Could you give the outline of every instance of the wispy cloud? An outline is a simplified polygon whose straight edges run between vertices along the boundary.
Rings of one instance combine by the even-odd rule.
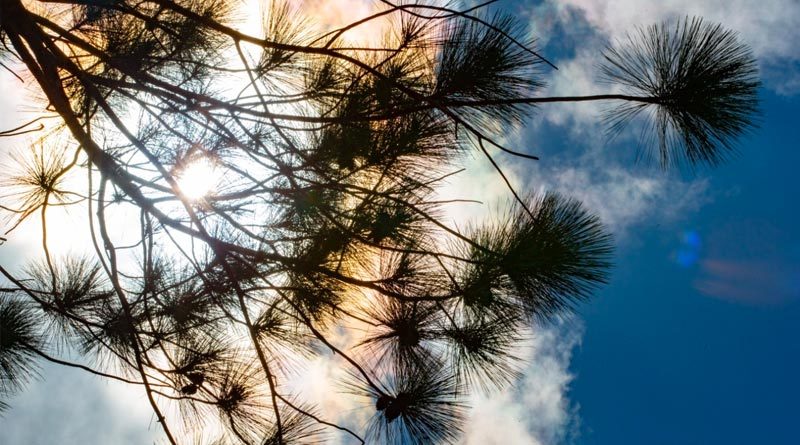
[[[550,182],[551,188],[580,200],[589,208],[599,215],[605,224],[620,238],[627,237],[631,228],[644,223],[656,222],[666,224],[674,221],[701,206],[709,200],[707,180],[683,181],[663,175],[632,171],[616,165],[600,166],[593,167],[579,166],[556,167],[545,173],[545,180]]]
[[[753,49],[762,66],[767,86],[783,94],[797,94],[800,90],[800,49],[795,43],[800,40],[800,10],[796,0],[678,0],[656,1],[626,0],[547,0],[536,7],[532,15],[535,27],[543,33],[561,26],[564,30],[580,29],[581,25],[576,25],[576,20],[585,20],[607,41],[623,37],[627,33],[633,31],[636,26],[645,26],[656,22],[690,16],[701,16],[708,20],[720,23],[739,32],[741,36]],[[588,42],[587,49],[603,41],[595,39]]]
[[[579,321],[573,320],[559,322],[536,331],[530,350],[529,364],[524,372],[524,376],[515,387],[491,396],[476,396],[473,401],[474,408],[466,424],[466,434],[463,445],[544,445],[562,443],[571,437],[576,431],[578,406],[568,399],[568,390],[574,376],[568,369],[574,348],[580,344],[583,328]]]
[[[10,400],[12,409],[5,413],[0,424],[0,443],[7,444],[47,445],[54,444],[104,444],[137,445],[151,443],[162,435],[158,424],[154,422],[143,392],[136,388],[126,388],[114,382],[107,382],[81,371],[50,364],[43,366],[42,379],[32,382],[28,389]]]

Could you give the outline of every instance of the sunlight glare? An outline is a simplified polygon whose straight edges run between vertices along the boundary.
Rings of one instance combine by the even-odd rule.
[[[214,192],[220,177],[219,171],[214,161],[206,157],[201,157],[190,162],[177,174],[176,178],[179,189],[186,198],[192,201],[196,201],[205,197]]]

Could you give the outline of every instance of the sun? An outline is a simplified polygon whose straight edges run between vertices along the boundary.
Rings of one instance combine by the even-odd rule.
[[[220,171],[214,160],[207,157],[199,157],[187,163],[176,175],[176,179],[179,190],[184,197],[191,201],[197,201],[206,197],[213,193],[217,187],[220,177]]]

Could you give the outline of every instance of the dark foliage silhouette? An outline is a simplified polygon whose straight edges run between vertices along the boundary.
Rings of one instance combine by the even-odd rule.
[[[757,110],[757,97],[755,92],[759,84],[756,64],[750,50],[738,42],[736,34],[720,25],[705,23],[699,18],[687,19],[672,27],[665,24],[654,25],[630,37],[623,47],[610,49],[606,55],[602,72],[608,81],[620,84],[632,94],[658,98],[650,103],[625,103],[610,112],[608,118],[614,128],[619,128],[642,111],[652,108],[653,120],[644,138],[653,139],[657,149],[656,156],[662,165],[684,162],[716,164],[730,154],[735,140],[753,126],[752,116]]]
[[[281,1],[265,2],[261,29],[245,31],[239,3],[227,0],[0,0],[0,67],[36,87],[42,114],[27,124],[0,132],[0,138],[29,133],[36,143],[3,170],[0,207],[6,218],[5,240],[30,219],[41,221],[41,261],[0,266],[4,278],[0,301],[0,409],[37,374],[38,362],[49,361],[142,388],[168,444],[201,443],[192,434],[218,424],[217,444],[324,444],[334,431],[360,443],[454,443],[459,440],[468,396],[475,391],[492,392],[514,383],[523,367],[518,351],[537,327],[575,308],[609,278],[613,241],[601,222],[576,201],[553,192],[536,196],[518,192],[495,159],[502,155],[533,163],[537,156],[503,146],[501,137],[552,102],[613,101],[606,119],[613,133],[641,114],[660,164],[715,164],[730,154],[735,140],[752,126],[758,83],[753,56],[732,31],[695,19],[641,29],[620,47],[609,48],[601,74],[625,93],[578,97],[544,97],[545,74],[555,67],[536,50],[526,28],[509,14],[487,12],[494,0],[467,10],[439,3],[378,1],[374,14],[345,26],[317,32],[301,9]],[[436,192],[471,151],[482,155],[508,187],[509,206],[484,224],[450,224],[445,216],[458,202],[439,201]],[[322,357],[339,369],[340,383],[326,390],[325,399],[344,398],[362,404],[342,423],[317,400],[307,400],[295,383],[309,361]],[[84,253],[64,258],[51,254],[48,214],[56,206],[83,214],[91,242]],[[377,22],[386,34],[363,43],[350,36]]]

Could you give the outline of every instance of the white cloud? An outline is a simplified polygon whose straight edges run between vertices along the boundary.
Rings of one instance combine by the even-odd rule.
[[[581,201],[589,209],[598,215],[601,219],[618,237],[627,237],[629,229],[646,221],[671,222],[690,211],[695,210],[710,199],[707,193],[709,182],[704,179],[686,182],[669,177],[658,171],[651,174],[625,169],[617,165],[599,166],[593,167],[571,167],[555,168],[543,175],[552,189]]]
[[[143,392],[137,388],[128,389],[114,382],[109,382],[82,371],[48,364],[43,367],[42,379],[32,382],[29,387],[8,401],[12,408],[0,417],[0,443],[11,444],[47,445],[61,443],[68,443],[136,445],[150,443],[163,435],[158,425],[154,422]]]
[[[552,73],[546,93],[550,96],[584,96],[605,93],[609,92],[609,86],[599,85],[596,78],[596,66],[601,62],[601,52],[596,48],[580,50],[576,57],[565,61],[558,61],[559,70]],[[543,117],[551,123],[569,128],[573,135],[584,135],[590,132],[596,134],[601,127],[599,117],[604,106],[603,102],[583,102],[579,103],[555,103],[542,110]]]
[[[657,1],[625,0],[560,0],[560,3],[578,8],[585,12],[588,20],[610,35],[616,37],[629,30],[632,25],[644,25],[660,20],[696,15],[720,23],[741,33],[742,37],[751,45],[758,56],[770,59],[783,58],[797,60],[800,56],[796,43],[800,38],[800,10],[796,0],[679,0]]]
[[[466,423],[464,445],[545,445],[561,443],[570,438],[577,421],[577,407],[567,397],[569,385],[575,376],[568,369],[574,347],[579,346],[583,331],[582,325],[576,321],[568,322],[563,321],[536,331],[524,375],[514,388],[491,396],[478,396],[473,398],[473,409]]]
[[[541,161],[519,160],[507,163],[509,156],[500,156],[498,160],[506,174],[521,194],[552,191],[580,200],[588,210],[598,215],[606,226],[619,238],[627,237],[631,229],[642,223],[652,220],[663,223],[676,221],[684,215],[699,208],[713,198],[708,192],[709,184],[707,179],[684,180],[656,169],[639,169],[627,168],[614,158],[617,154],[605,151],[602,145],[587,147],[585,154],[569,161],[557,160],[552,157],[544,157]],[[451,179],[447,187],[441,191],[440,199],[480,199],[482,204],[460,204],[448,212],[454,223],[458,222],[463,229],[463,221],[477,220],[499,210],[512,199],[512,195],[498,174],[486,160],[477,157],[467,163],[467,170]]]
[[[710,21],[717,22],[740,33],[742,39],[752,47],[757,58],[761,61],[767,86],[785,94],[797,93],[800,86],[800,74],[795,66],[800,60],[800,50],[796,43],[800,38],[800,10],[797,0],[679,0],[657,1],[627,0],[549,0],[532,11],[534,22],[542,33],[552,29],[555,23],[563,24],[567,30],[571,30],[571,24],[582,15],[593,27],[611,40],[622,37],[637,26],[645,26],[656,22],[690,16],[700,16]]]
[[[788,95],[800,93],[800,49],[795,42],[800,41],[800,4],[795,0],[671,0],[667,1],[617,0],[547,0],[528,9],[532,27],[541,45],[545,45],[557,35],[560,40],[574,44],[575,56],[555,61],[559,69],[550,73],[549,82],[545,95],[552,96],[590,95],[616,92],[613,86],[600,83],[597,78],[597,66],[602,62],[602,51],[609,44],[623,38],[638,27],[689,16],[699,16],[739,32],[742,40],[751,46],[761,66],[761,75],[765,85],[779,94]],[[568,128],[573,134],[587,134],[600,128],[600,118],[604,103],[552,104],[543,112],[545,121]],[[565,35],[558,35],[560,29],[565,31]]]

